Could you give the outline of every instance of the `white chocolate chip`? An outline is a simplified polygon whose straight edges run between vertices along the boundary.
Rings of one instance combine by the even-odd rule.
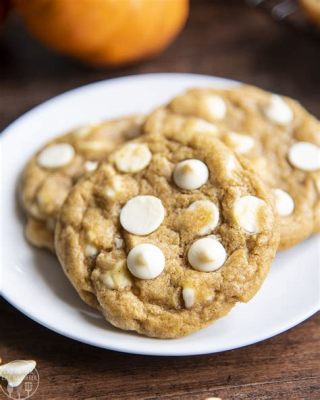
[[[217,126],[211,123],[199,118],[195,118],[191,120],[190,120],[188,124],[188,128],[197,134],[207,134],[217,136],[218,132],[218,130]]]
[[[173,178],[176,185],[182,189],[193,190],[199,188],[207,182],[209,176],[209,172],[207,166],[202,161],[195,159],[189,159],[178,163],[175,167],[173,174]]]
[[[132,282],[130,276],[126,267],[125,261],[119,261],[113,265],[111,269],[103,273],[100,278],[103,284],[109,289],[115,290],[119,290],[127,288],[132,286]]]
[[[182,294],[184,302],[186,308],[190,308],[194,305],[195,299],[195,291],[193,288],[185,287],[184,287],[182,291]]]
[[[36,362],[33,360],[16,360],[0,366],[0,377],[6,379],[10,387],[17,387],[22,383],[26,376],[32,372],[36,366]]]
[[[115,247],[118,249],[123,248],[124,244],[124,240],[120,238],[115,237],[114,241],[115,243]]]
[[[293,119],[294,115],[292,110],[287,103],[283,100],[281,96],[276,95],[272,95],[269,103],[264,110],[266,115],[268,119],[277,124],[282,125],[286,125],[290,123]]]
[[[122,188],[122,182],[121,178],[117,177],[114,177],[111,182],[106,188],[104,191],[105,196],[110,199],[113,199],[116,195],[116,194],[120,192]]]
[[[103,275],[102,279],[104,284],[110,289],[116,290],[114,289],[120,290],[132,286],[132,283],[130,279],[123,274],[116,274],[109,271],[108,271]]]
[[[122,172],[130,173],[134,173],[144,169],[150,162],[152,158],[152,155],[147,145],[139,143],[128,143],[119,150],[114,154],[114,159],[117,169]]]
[[[240,198],[235,201],[233,209],[234,215],[237,222],[241,228],[250,233],[259,233],[262,229],[261,214],[266,207],[266,203],[262,200],[255,196],[249,195]]]
[[[288,157],[291,164],[295,167],[301,170],[306,171],[314,171],[320,169],[320,147],[308,142],[298,142],[291,146],[288,153]]]
[[[98,251],[98,249],[94,246],[90,244],[88,244],[85,246],[84,253],[86,257],[95,257],[97,255]]]
[[[230,132],[226,135],[225,140],[224,140],[228,147],[232,148],[235,151],[240,154],[242,154],[246,153],[251,150],[254,146],[254,139],[251,137],[247,135],[234,132]]]
[[[287,216],[291,215],[295,207],[293,198],[289,195],[289,193],[281,189],[273,189],[273,191],[275,198],[275,202],[277,213],[281,216]]]
[[[224,165],[225,169],[225,172],[227,176],[232,177],[236,171],[239,167],[239,164],[235,157],[232,155],[230,155],[227,159]]]
[[[160,199],[154,196],[136,196],[129,200],[122,209],[120,215],[120,223],[125,230],[136,235],[147,235],[156,230],[161,224],[164,218],[165,212],[164,208]]]
[[[42,215],[39,209],[39,208],[38,204],[31,204],[30,208],[29,209],[30,212],[32,216],[38,219],[41,219],[42,217]]]
[[[214,294],[207,295],[205,299],[205,300],[209,302],[213,301],[214,297],[215,299],[215,294],[213,293]]]
[[[156,246],[152,244],[139,244],[132,249],[129,253],[127,259],[127,264],[128,268],[133,275],[138,278],[147,280],[155,278],[161,274],[165,266],[165,258],[163,252]]]
[[[210,213],[210,219],[207,224],[200,229],[198,233],[200,235],[206,235],[208,234],[215,229],[218,224],[219,218],[219,210],[217,206],[212,202],[208,200],[200,200],[193,202],[188,208],[188,210],[193,211],[195,211],[200,209],[204,209]]]
[[[188,260],[191,266],[195,269],[199,271],[205,272],[209,272],[214,271],[220,268],[224,263],[226,259],[226,252],[222,244],[216,239],[212,237],[205,237],[207,238],[202,238],[194,242],[191,246],[188,252]]]
[[[112,188],[107,188],[104,193],[105,193],[106,197],[110,199],[114,198],[116,195],[116,191]]]
[[[66,143],[58,143],[50,145],[42,150],[37,157],[37,161],[40,166],[46,168],[59,168],[65,166],[71,162],[75,155],[75,150],[70,144]]]
[[[225,102],[221,96],[215,95],[207,95],[201,98],[201,106],[210,117],[216,120],[220,120],[224,118],[226,114],[227,110],[227,107]]]
[[[98,162],[96,161],[91,161],[89,160],[84,163],[84,167],[87,172],[90,172],[96,170],[97,166],[98,166]]]

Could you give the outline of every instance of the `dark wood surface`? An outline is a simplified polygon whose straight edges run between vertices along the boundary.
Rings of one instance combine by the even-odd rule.
[[[315,316],[287,332],[256,345],[215,355],[175,358],[147,357],[123,354],[99,349],[75,342],[54,333],[28,319],[2,300],[0,304],[0,356],[3,362],[19,359],[37,359],[40,378],[40,386],[33,399],[187,399],[203,400],[211,396],[218,396],[224,400],[237,399],[290,399],[320,400],[320,315]],[[271,20],[268,16],[246,6],[244,2],[231,0],[205,1],[196,0],[192,3],[190,19],[184,31],[170,48],[152,60],[113,71],[93,70],[67,58],[56,55],[45,49],[26,34],[16,19],[12,18],[0,38],[0,130],[21,114],[45,100],[66,90],[95,81],[117,76],[149,72],[189,72],[209,74],[236,79],[297,98],[311,111],[320,118],[320,44]]]

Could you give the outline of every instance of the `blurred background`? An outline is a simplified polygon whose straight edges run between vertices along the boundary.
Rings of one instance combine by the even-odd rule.
[[[15,10],[11,11],[1,29],[0,38],[0,130],[21,114],[47,99],[60,93],[81,85],[100,80],[126,75],[159,72],[189,72],[213,75],[230,78],[257,85],[265,89],[295,97],[299,100],[312,112],[320,117],[319,95],[320,91],[320,38],[299,7],[298,1],[224,0],[191,0],[188,19],[183,28],[186,11],[181,9],[185,0],[161,0],[177,13],[177,20],[169,22],[160,29],[157,37],[163,37],[165,29],[181,30],[177,37],[168,39],[169,47],[149,58],[124,65],[96,67],[89,65],[91,61],[83,63],[75,58],[63,55],[50,49],[30,34],[30,28],[44,36],[47,41],[54,36],[50,30],[50,10],[44,7],[40,8],[42,15],[30,5],[34,0],[16,0],[24,21],[17,14]],[[113,36],[110,40],[114,44],[121,43],[121,33]],[[150,22],[145,15],[143,23],[147,38]],[[119,0],[117,4],[127,7],[135,1]],[[76,27],[85,33],[85,22],[81,23],[79,18]],[[105,23],[110,25],[113,20],[107,13]],[[275,20],[291,13],[294,14],[281,21]],[[158,18],[169,21],[165,13]],[[280,3],[282,7],[274,9],[274,5]],[[42,0],[36,0],[36,3],[49,3]],[[6,7],[9,0],[1,0]],[[28,1],[30,10],[24,6]],[[56,41],[64,42],[60,36]],[[128,27],[122,27],[130,34]],[[88,40],[88,35],[83,39]]]

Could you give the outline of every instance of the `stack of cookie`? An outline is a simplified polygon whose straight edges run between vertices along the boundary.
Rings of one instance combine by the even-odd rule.
[[[178,96],[145,117],[131,117],[84,127],[53,140],[38,151],[25,168],[20,185],[22,202],[28,217],[26,236],[32,244],[55,251],[66,275],[85,302],[101,311],[109,322],[122,329],[135,331],[148,336],[163,338],[174,338],[186,335],[206,326],[226,314],[238,302],[247,302],[254,296],[264,281],[277,250],[291,247],[320,230],[320,123],[295,101],[246,86],[237,86],[229,89],[192,89]]]

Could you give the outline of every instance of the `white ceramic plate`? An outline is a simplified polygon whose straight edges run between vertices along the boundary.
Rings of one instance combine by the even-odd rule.
[[[319,308],[320,299],[319,266],[320,237],[313,237],[296,247],[277,256],[270,273],[258,295],[247,304],[238,304],[230,314],[209,327],[182,339],[170,340],[153,339],[121,331],[109,325],[98,314],[81,302],[62,272],[54,256],[45,251],[35,249],[28,245],[23,236],[23,219],[16,202],[16,186],[18,177],[25,163],[40,145],[52,137],[78,125],[94,120],[115,117],[130,113],[147,112],[179,92],[189,87],[202,85],[229,86],[235,82],[212,77],[188,74],[150,74],[109,80],[93,84],[68,92],[46,102],[30,111],[9,126],[3,133],[0,141],[2,151],[1,202],[0,206],[1,240],[2,295],[16,308],[37,322],[56,332],[79,341],[104,348],[132,353],[156,355],[188,355],[218,352],[252,344],[280,333],[296,325],[316,312]]]

